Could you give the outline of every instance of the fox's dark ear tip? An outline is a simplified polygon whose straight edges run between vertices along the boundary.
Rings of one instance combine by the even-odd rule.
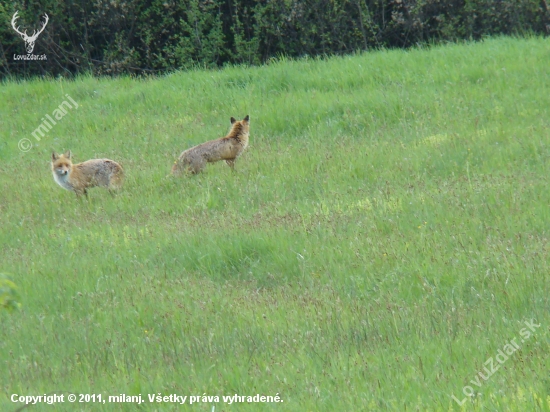
[[[237,120],[233,117],[231,117],[230,122],[231,120],[231,124],[235,123],[236,121]]]
[[[249,121],[249,115],[245,115],[247,116],[243,119],[246,121]]]

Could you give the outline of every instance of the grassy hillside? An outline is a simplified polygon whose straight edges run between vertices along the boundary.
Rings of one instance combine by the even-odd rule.
[[[548,39],[502,39],[473,44],[438,47],[429,50],[385,51],[344,58],[276,62],[266,67],[178,73],[159,79],[82,79],[3,83],[0,87],[0,272],[9,273],[19,288],[21,309],[11,313],[0,309],[0,410],[11,411],[23,404],[10,402],[11,395],[40,395],[48,392],[143,395],[142,410],[252,411],[481,410],[550,410],[549,346],[550,60]],[[93,189],[87,202],[55,185],[49,167],[50,152],[71,149],[77,162],[104,156],[121,162],[128,176],[123,191],[114,199],[103,189]],[[212,164],[202,175],[175,179],[166,175],[181,150],[227,133],[230,117],[251,116],[251,144],[232,172],[224,163]],[[54,407],[38,403],[30,411],[134,411],[136,404],[66,403]],[[69,95],[77,104],[38,142],[31,134],[51,114]],[[279,395],[284,402],[226,404],[221,396],[232,395]],[[171,403],[148,403],[147,394],[200,396],[200,401],[184,407]],[[501,351],[510,353],[491,378],[489,360]],[[26,153],[17,148],[21,138],[34,144]],[[202,401],[202,395],[219,396],[221,401]],[[525,325],[533,319],[539,327]]]

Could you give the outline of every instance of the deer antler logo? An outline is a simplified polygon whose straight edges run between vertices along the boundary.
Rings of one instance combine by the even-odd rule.
[[[32,53],[34,48],[36,39],[42,32],[45,28],[49,20],[48,14],[44,14],[45,18],[45,22],[43,22],[41,29],[36,33],[36,29],[31,36],[27,36],[26,30],[23,32],[19,31],[16,25],[16,21],[19,17],[17,15],[19,11],[16,11],[12,19],[11,23],[13,28],[22,38],[25,42],[25,46],[28,54]]]

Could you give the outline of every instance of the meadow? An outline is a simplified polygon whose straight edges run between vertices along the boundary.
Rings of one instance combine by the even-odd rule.
[[[550,42],[542,38],[494,38],[481,42],[405,50],[377,51],[345,57],[274,61],[264,66],[178,72],[159,78],[80,78],[4,82],[0,86],[0,273],[9,274],[18,288],[19,310],[0,310],[0,411],[14,411],[24,405],[10,401],[12,395],[66,394],[140,395],[147,401],[140,406],[129,403],[35,404],[28,411],[341,411],[418,411],[550,411],[550,271],[549,246],[550,224]],[[50,168],[51,152],[71,149],[76,161],[105,157],[121,162],[127,175],[124,189],[113,199],[106,190],[92,189],[86,201],[54,184]],[[172,164],[183,149],[227,134],[231,116],[241,119],[248,114],[251,120],[249,149],[237,160],[234,174],[224,163],[210,164],[201,175],[178,178],[168,176]],[[38,142],[31,134],[49,116],[69,95],[77,104]],[[223,403],[222,395],[280,395],[279,403]],[[199,396],[194,404],[148,403],[147,394]],[[25,152],[17,147],[20,139],[29,139],[33,146]],[[490,357],[497,370],[488,374]],[[202,401],[203,394],[221,399]]]

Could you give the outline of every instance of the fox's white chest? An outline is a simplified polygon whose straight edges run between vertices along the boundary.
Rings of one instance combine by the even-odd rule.
[[[241,139],[241,143],[243,150],[247,148],[249,141],[249,137],[248,133],[247,133],[243,135]]]
[[[55,182],[63,188],[67,190],[73,190],[72,186],[69,182],[69,174],[61,175],[57,174],[54,170],[53,175]]]

